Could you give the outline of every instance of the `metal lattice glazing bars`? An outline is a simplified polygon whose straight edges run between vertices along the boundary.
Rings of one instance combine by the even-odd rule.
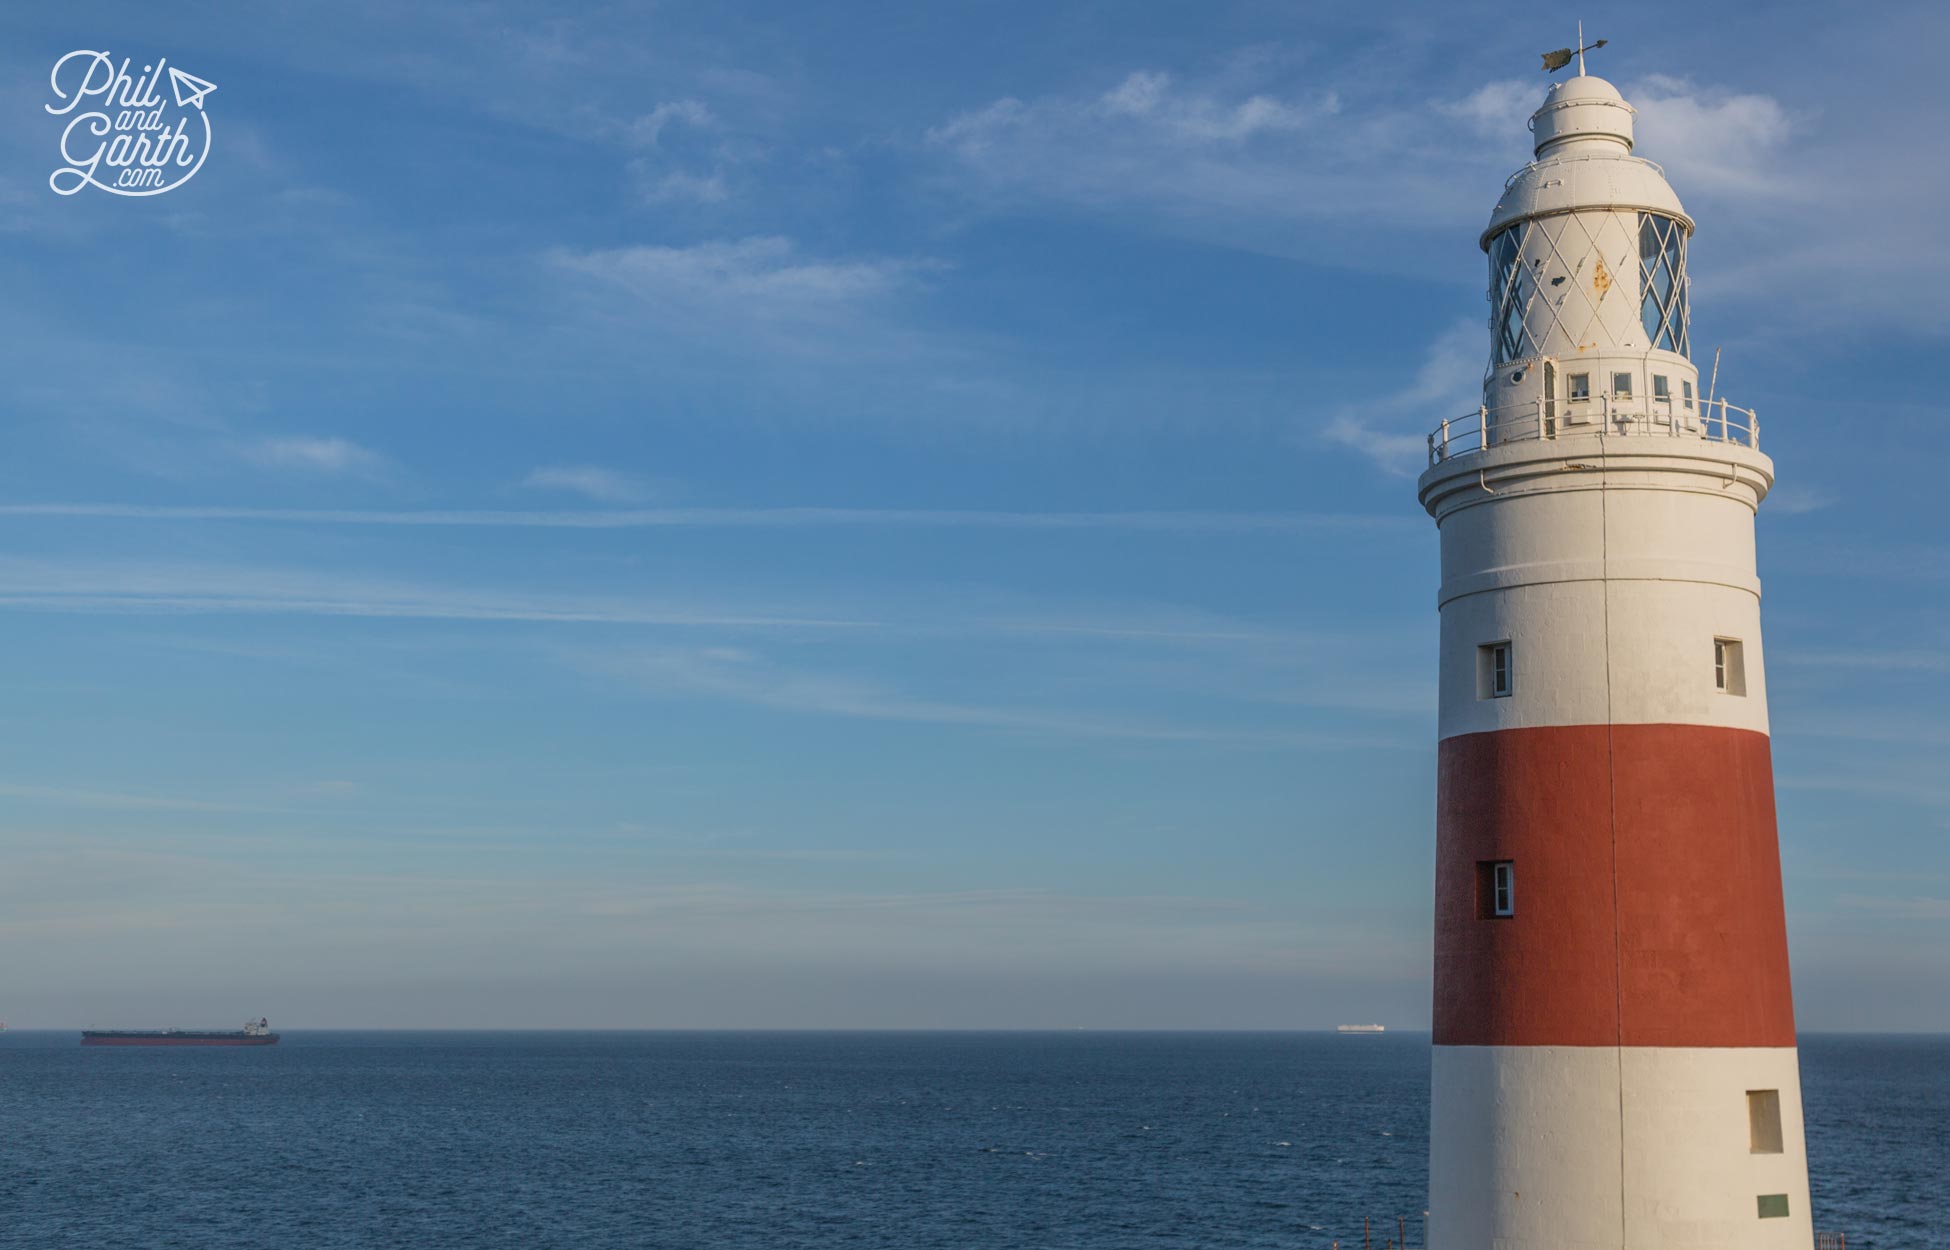
[[[1690,358],[1688,332],[1689,306],[1685,260],[1685,230],[1676,219],[1644,212],[1639,216],[1640,272],[1642,285],[1641,320],[1651,347],[1671,351]]]
[[[1490,243],[1492,357],[1489,368],[1545,354],[1547,339],[1558,333],[1571,343],[1584,344],[1604,317],[1604,301],[1611,291],[1629,298],[1623,283],[1616,283],[1604,257],[1617,256],[1619,265],[1629,265],[1634,228],[1629,219],[1611,212],[1591,213],[1577,212],[1515,223]],[[1683,251],[1669,271],[1680,273],[1679,335],[1683,337]]]
[[[1526,317],[1535,289],[1535,281],[1524,267],[1522,244],[1530,229],[1530,223],[1501,232],[1492,242],[1490,251],[1491,275],[1492,326],[1494,337],[1493,366],[1537,354],[1526,324]]]

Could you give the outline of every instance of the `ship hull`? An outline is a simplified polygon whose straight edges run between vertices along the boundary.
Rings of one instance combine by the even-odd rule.
[[[121,1034],[113,1035],[84,1033],[80,1043],[85,1046],[265,1046],[277,1044],[280,1039],[278,1034],[228,1036],[224,1035],[200,1036],[190,1034],[160,1035]]]

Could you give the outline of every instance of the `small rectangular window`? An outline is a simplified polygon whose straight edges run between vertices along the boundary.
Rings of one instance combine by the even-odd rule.
[[[1512,653],[1511,645],[1508,640],[1480,646],[1478,656],[1478,698],[1498,698],[1509,697],[1513,688]]]
[[[1574,373],[1568,375],[1568,399],[1572,402],[1588,401],[1590,397],[1590,375],[1586,373]]]
[[[1619,372],[1612,375],[1612,390],[1614,399],[1628,400],[1633,397],[1633,375],[1628,372]]]
[[[1682,380],[1682,396],[1684,409],[1691,410],[1694,406],[1694,383],[1690,380]]]
[[[1714,679],[1716,691],[1743,697],[1746,693],[1743,651],[1741,641],[1728,638],[1715,638],[1714,643]]]
[[[1514,917],[1514,867],[1512,861],[1479,861],[1476,865],[1476,914],[1481,919],[1500,919]]]
[[[1789,1214],[1788,1199],[1786,1194],[1775,1194],[1757,1196],[1758,1217],[1763,1219],[1772,1218],[1786,1218]]]
[[[1783,1142],[1779,1090],[1747,1090],[1747,1098],[1750,1127],[1750,1152],[1757,1154],[1778,1154],[1783,1152]]]
[[[1668,377],[1661,375],[1653,375],[1652,380],[1652,392],[1654,400],[1670,402],[1671,397]]]

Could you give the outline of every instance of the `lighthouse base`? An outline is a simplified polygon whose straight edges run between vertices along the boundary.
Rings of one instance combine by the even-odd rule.
[[[1791,1048],[1512,1047],[1439,1045],[1433,1048],[1429,1247],[1442,1250],[1808,1250],[1812,1243],[1797,1052]]]

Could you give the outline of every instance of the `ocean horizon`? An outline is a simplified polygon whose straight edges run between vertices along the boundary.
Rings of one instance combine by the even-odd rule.
[[[440,1246],[1326,1247],[1357,1244],[1366,1218],[1374,1240],[1425,1244],[1429,1040],[1427,1032],[1110,1030],[286,1029],[276,1048],[84,1049],[73,1029],[0,1032],[0,1084],[6,1089],[10,1167],[0,1179],[1,1244],[211,1245],[269,1232],[321,1247]],[[1816,1225],[1868,1250],[1929,1245],[1950,1214],[1938,1186],[1950,1146],[1950,1034],[1804,1034],[1801,1054]]]

